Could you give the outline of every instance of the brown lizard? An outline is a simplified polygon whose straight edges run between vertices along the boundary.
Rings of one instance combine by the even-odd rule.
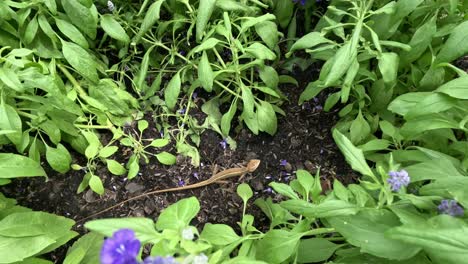
[[[173,192],[190,189],[197,188],[209,185],[213,183],[220,182],[232,177],[241,176],[240,180],[245,174],[250,173],[256,170],[260,164],[260,160],[256,159],[251,159],[245,167],[227,169],[217,173],[208,179],[197,183],[180,187],[177,187],[160,190],[156,190],[144,193],[130,198],[125,200],[105,209],[81,219],[76,222],[81,222],[88,219],[96,216],[120,206],[130,201],[142,198],[150,195],[168,192]]]

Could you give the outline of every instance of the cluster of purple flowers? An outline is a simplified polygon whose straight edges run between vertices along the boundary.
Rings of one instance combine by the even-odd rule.
[[[101,264],[139,264],[136,258],[140,250],[141,242],[136,238],[133,230],[127,229],[120,229],[114,233],[112,237],[106,239],[103,244],[100,255]],[[161,256],[153,257],[149,256],[140,264],[177,264],[176,260],[172,257],[159,257]]]
[[[300,5],[304,6],[306,1],[307,0],[293,0],[294,3],[300,3]]]
[[[410,182],[410,178],[406,170],[402,170],[398,171],[391,171],[387,174],[390,176],[386,181],[390,184],[391,190],[396,192],[400,190],[402,186],[408,186]]]
[[[444,201],[443,199],[438,207],[439,212],[442,214],[447,214],[453,216],[463,216],[464,214],[464,209],[459,205],[458,204],[456,200],[450,200],[444,199]]]

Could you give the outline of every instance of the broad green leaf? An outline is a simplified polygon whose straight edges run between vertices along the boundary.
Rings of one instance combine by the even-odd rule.
[[[248,6],[247,5],[234,0],[216,0],[216,7],[223,9],[225,11],[232,11],[230,12],[238,11],[247,12],[250,10]]]
[[[72,23],[88,36],[89,38],[94,39],[96,38],[97,28],[97,17],[93,14],[92,10],[95,9],[94,5],[90,8],[82,5],[79,1],[73,0],[61,0],[63,8],[64,8],[65,12],[70,19]]]
[[[341,151],[345,157],[346,161],[350,164],[353,169],[359,172],[364,175],[375,177],[372,171],[368,165],[361,150],[355,147],[348,138],[347,138],[336,129],[333,129],[333,137],[336,143]]]
[[[82,75],[90,80],[94,82],[98,82],[99,78],[97,72],[97,68],[98,66],[96,62],[94,57],[90,55],[87,51],[80,46],[76,44],[62,40],[62,46],[63,54],[68,63],[72,66]]]
[[[398,70],[399,61],[399,57],[398,54],[391,52],[386,52],[381,54],[382,55],[378,57],[379,62],[378,66],[381,73],[383,79],[386,84],[392,84],[396,83]]]
[[[153,2],[146,12],[145,18],[144,19],[140,27],[138,32],[134,38],[133,37],[133,42],[138,43],[141,38],[148,32],[159,19],[160,17],[160,11],[161,5],[166,1],[164,0],[158,0],[154,2]]]
[[[11,106],[2,101],[0,104],[0,129],[4,130],[15,131],[14,133],[9,133],[5,135],[13,144],[17,146],[17,147],[21,145],[22,141],[22,123],[21,119],[15,109]]]
[[[117,146],[106,146],[99,150],[99,157],[106,158],[110,157],[112,155],[117,152],[118,148]]]
[[[410,244],[390,239],[385,236],[385,232],[396,226],[400,226],[401,224],[397,217],[389,211],[384,209],[367,209],[355,215],[331,217],[327,219],[331,226],[335,228],[342,236],[346,238],[347,242],[354,246],[359,247],[361,252],[369,253],[375,256],[396,260],[401,260],[409,258],[413,256],[419,252],[421,248]]]
[[[444,62],[451,62],[456,59],[468,53],[468,45],[465,44],[468,42],[468,34],[465,32],[468,32],[468,21],[463,21],[465,22],[459,24],[452,32],[450,36],[447,40],[442,47],[435,60],[433,64],[438,64]]]
[[[257,108],[257,117],[260,131],[264,131],[271,135],[275,134],[277,130],[277,120],[275,112],[272,105],[271,104],[267,102],[262,100],[260,104],[256,104]]]
[[[126,228],[132,229],[135,233],[136,237],[144,244],[145,244],[151,241],[157,243],[161,236],[155,229],[153,220],[148,218],[136,217],[130,218],[115,218],[94,220],[87,222],[84,226],[91,231],[99,233],[108,237],[112,237],[113,233],[121,229]]]
[[[4,68],[0,68],[0,79],[5,85],[18,92],[22,92],[26,89],[25,88],[21,82],[18,75],[18,72],[16,72],[12,69],[11,68],[3,67]]]
[[[446,215],[442,215],[429,219],[426,224],[411,225],[411,224],[396,227],[385,233],[390,238],[424,248],[427,254],[437,263],[464,263],[468,254],[468,225],[462,220]]]
[[[240,238],[230,226],[222,224],[213,224],[207,223],[204,227],[200,235],[200,238],[207,241],[211,244],[218,246],[225,246],[235,242],[239,240]]]
[[[436,91],[443,93],[455,98],[462,99],[468,99],[468,75],[463,76],[450,81],[439,87]]]
[[[200,205],[198,201],[195,197],[191,197],[180,200],[177,202],[164,209],[158,218],[156,225],[157,230],[171,229],[174,230],[179,230],[188,226],[190,222],[197,214],[200,209]]]
[[[127,172],[123,165],[114,160],[108,159],[106,159],[107,167],[110,172],[115,175],[122,175],[126,173]]]
[[[57,14],[57,7],[56,0],[45,0],[43,1],[44,3],[52,14],[55,15]]]
[[[156,139],[151,142],[150,145],[150,146],[158,148],[166,146],[168,143],[169,145],[169,139],[165,138],[159,138],[161,139]]]
[[[389,104],[388,109],[389,110],[393,112],[401,115],[404,116],[420,102],[424,100],[428,96],[432,94],[433,93],[427,92],[413,92],[411,93],[406,93],[397,97]]]
[[[279,24],[283,29],[287,27],[292,17],[294,17],[293,13],[294,11],[294,5],[293,1],[274,1],[275,5],[274,14],[276,17]]]
[[[458,123],[445,116],[434,114],[428,115],[419,117],[408,121],[402,126],[400,131],[403,136],[409,138],[413,137],[417,135],[426,131],[444,128],[457,128],[459,127]]]
[[[322,238],[310,238],[308,239],[304,239],[300,241],[298,249],[297,261],[301,263],[312,263],[321,262],[325,261],[330,258],[333,254],[338,248],[342,247],[342,245],[332,243],[326,239]]]
[[[404,116],[406,120],[410,120],[421,116],[436,113],[442,112],[456,106],[457,100],[441,93],[432,93],[425,97],[420,101],[415,104]]]
[[[368,123],[364,118],[362,115],[361,111],[359,111],[358,115],[355,120],[351,123],[350,130],[350,139],[353,144],[357,145],[364,141],[370,134],[371,130],[371,129]]]
[[[333,42],[329,40],[322,36],[320,32],[310,32],[302,37],[296,41],[294,43],[288,53],[285,54],[287,58],[291,56],[294,51],[299,50],[311,48],[318,45],[326,43],[333,44]]]
[[[297,179],[301,185],[307,193],[311,191],[314,184],[314,178],[308,171],[300,169],[301,170],[297,170],[296,173]]]
[[[282,195],[291,199],[298,200],[299,198],[299,197],[289,185],[282,183],[272,182],[268,185],[270,186],[278,193]]]
[[[207,92],[211,92],[213,87],[214,77],[213,71],[211,67],[209,62],[208,57],[205,51],[204,50],[198,66],[198,78],[200,81],[202,86]]]
[[[328,87],[334,85],[338,82],[340,78],[342,78],[352,64],[357,55],[357,50],[352,48],[351,42],[348,42],[342,46],[336,53],[332,59],[332,63],[331,70],[326,75],[323,80],[322,80],[322,74],[319,79],[323,81],[324,81],[324,85]]]
[[[176,158],[173,154],[163,151],[163,152],[156,154],[156,158],[157,158],[159,162],[165,165],[172,165],[176,163]]]
[[[200,0],[198,10],[197,8],[196,29],[196,37],[197,41],[201,41],[205,32],[205,27],[206,27],[215,8],[216,0]]]
[[[271,21],[265,21],[255,25],[255,29],[257,33],[264,42],[266,43],[269,48],[273,50],[278,42],[278,38],[279,34],[276,23],[275,23]]]
[[[127,163],[128,172],[127,177],[128,179],[132,179],[132,178],[136,177],[139,171],[140,167],[139,168],[139,163],[137,158],[133,158],[135,159],[130,159],[129,163]]]
[[[387,140],[383,139],[375,139],[371,140],[362,145],[361,145],[357,147],[363,151],[363,152],[374,151],[384,150],[388,148],[391,144],[391,142]]]
[[[291,212],[302,215],[309,218],[323,218],[327,217],[340,216],[353,215],[357,213],[359,209],[356,205],[345,201],[339,200],[328,200],[324,201],[319,204],[314,204],[307,202],[303,200],[288,200],[280,203],[281,206]]]
[[[25,44],[29,44],[32,42],[36,35],[39,27],[38,21],[36,16],[34,16],[28,24],[24,33],[23,40]]]
[[[91,174],[91,178],[89,180],[89,185],[92,190],[98,194],[103,195],[104,193],[104,188],[101,180],[98,176],[92,175]]]
[[[275,60],[276,58],[276,54],[267,47],[262,44],[258,42],[252,43],[249,47],[245,48],[245,52],[260,60]]]
[[[270,66],[264,66],[259,68],[259,76],[266,85],[270,88],[275,89],[278,87],[279,79],[278,74],[274,68]]]
[[[72,160],[71,156],[67,149],[61,144],[57,144],[57,148],[50,147],[46,144],[46,159],[50,166],[55,170],[61,173],[65,173],[70,169],[70,165]]]
[[[102,245],[104,240],[104,236],[95,232],[91,232],[86,234],[81,237],[68,249],[66,258],[63,263],[66,264],[95,263],[99,262],[100,253]]]
[[[115,20],[113,16],[111,15],[106,14],[106,15],[101,16],[101,26],[108,35],[113,38],[127,44],[130,42],[130,39],[126,32],[119,23]]]
[[[256,260],[263,260],[269,263],[281,263],[287,260],[291,256],[293,255],[296,250],[296,248],[302,235],[303,234],[297,233],[289,232],[285,230],[277,229],[268,231],[263,238],[255,242],[256,250]]]
[[[42,31],[54,42],[58,42],[58,40],[55,34],[56,34],[54,30],[52,28],[46,17],[42,14],[38,16],[38,19],[39,25]]]
[[[412,38],[409,43],[411,47],[411,51],[402,51],[400,55],[402,65],[406,65],[419,59],[432,42],[432,39],[437,30],[436,17],[433,17],[427,21],[427,22],[417,29],[415,33],[412,36]]]
[[[178,97],[180,92],[181,86],[180,72],[177,72],[172,78],[167,85],[164,92],[164,97],[166,104],[169,109],[174,109],[176,105]]]
[[[99,153],[99,149],[101,145],[99,139],[95,133],[87,131],[82,131],[83,136],[85,137],[89,144],[86,148],[85,151],[85,155],[88,159],[92,159],[93,158]]]
[[[338,198],[341,200],[346,201],[348,201],[350,196],[350,192],[344,186],[341,182],[335,179],[333,183],[333,194]]]
[[[238,98],[234,99],[228,111],[224,114],[223,115],[221,119],[221,130],[224,136],[226,137],[228,136],[230,131],[232,118],[233,118],[237,110],[237,99]]]
[[[244,183],[241,183],[237,188],[237,193],[242,199],[245,205],[246,203],[247,205],[247,201],[254,196],[252,190],[248,184]]]
[[[260,16],[254,17],[247,17],[242,23],[240,33],[241,34],[247,30],[251,27],[255,26],[258,24],[275,19],[275,16],[271,14],[265,14]]]
[[[142,133],[147,129],[149,125],[148,121],[147,121],[143,119],[144,120],[139,120],[137,123],[138,132],[139,131]]]
[[[42,168],[39,163],[27,157],[15,154],[9,153],[0,153],[0,178],[11,178],[24,177],[43,176],[47,176],[45,172]]]
[[[208,38],[199,45],[194,48],[190,53],[195,53],[210,49],[214,48],[214,47],[221,41],[215,38]]]
[[[78,29],[72,24],[65,20],[54,18],[57,26],[62,33],[71,40],[75,43],[86,49],[90,47],[89,46],[88,43],[86,39]]]
[[[429,161],[415,164],[404,168],[408,173],[412,182],[423,181],[421,180],[441,179],[453,176],[463,176],[456,168],[450,160],[444,159],[435,159]]]

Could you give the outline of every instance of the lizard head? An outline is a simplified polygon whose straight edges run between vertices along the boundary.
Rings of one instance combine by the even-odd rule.
[[[261,162],[261,161],[257,159],[253,159],[248,162],[247,167],[248,172],[252,172],[256,170],[260,164]]]

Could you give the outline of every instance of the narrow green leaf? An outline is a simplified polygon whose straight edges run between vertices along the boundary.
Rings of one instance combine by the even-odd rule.
[[[79,1],[73,0],[61,0],[63,8],[64,8],[65,12],[70,19],[72,23],[88,36],[90,39],[95,39],[97,31],[97,17],[93,14],[92,10],[96,9],[94,5],[90,8],[82,5]]]
[[[205,27],[206,27],[215,8],[216,0],[200,0],[199,5],[197,12],[196,27],[196,37],[197,41],[201,41],[205,32]]]
[[[101,26],[108,35],[113,38],[127,44],[130,42],[130,39],[126,32],[122,27],[114,18],[112,15],[107,14],[101,16]]]
[[[174,109],[177,103],[177,100],[180,92],[181,86],[180,72],[177,72],[172,78],[167,85],[164,92],[164,97],[166,104],[169,109]]]
[[[464,22],[458,25],[452,32],[450,36],[444,44],[438,54],[433,64],[438,64],[444,62],[451,62],[456,59],[468,53],[468,45],[465,44],[468,43],[468,34],[465,33],[468,32],[468,21],[464,21]]]
[[[311,48],[318,45],[326,43],[333,44],[333,42],[329,40],[322,36],[320,32],[310,32],[302,37],[296,41],[294,43],[289,51],[286,55],[287,58],[291,56],[294,51],[299,50]]]
[[[146,12],[146,14],[144,19],[137,34],[133,39],[133,42],[138,43],[140,39],[144,36],[159,19],[160,17],[160,9],[165,0],[158,0],[155,2],[153,2]]]
[[[81,32],[72,24],[65,20],[54,18],[57,26],[62,33],[71,40],[75,43],[86,49],[89,48],[88,42]]]
[[[24,36],[22,40],[23,40],[25,44],[29,44],[32,42],[36,35],[39,27],[38,21],[36,16],[34,16],[28,24],[25,31]]]
[[[200,81],[202,86],[207,92],[211,92],[213,87],[214,77],[214,75],[207,55],[205,51],[204,51],[200,60],[198,67],[198,77]]]

